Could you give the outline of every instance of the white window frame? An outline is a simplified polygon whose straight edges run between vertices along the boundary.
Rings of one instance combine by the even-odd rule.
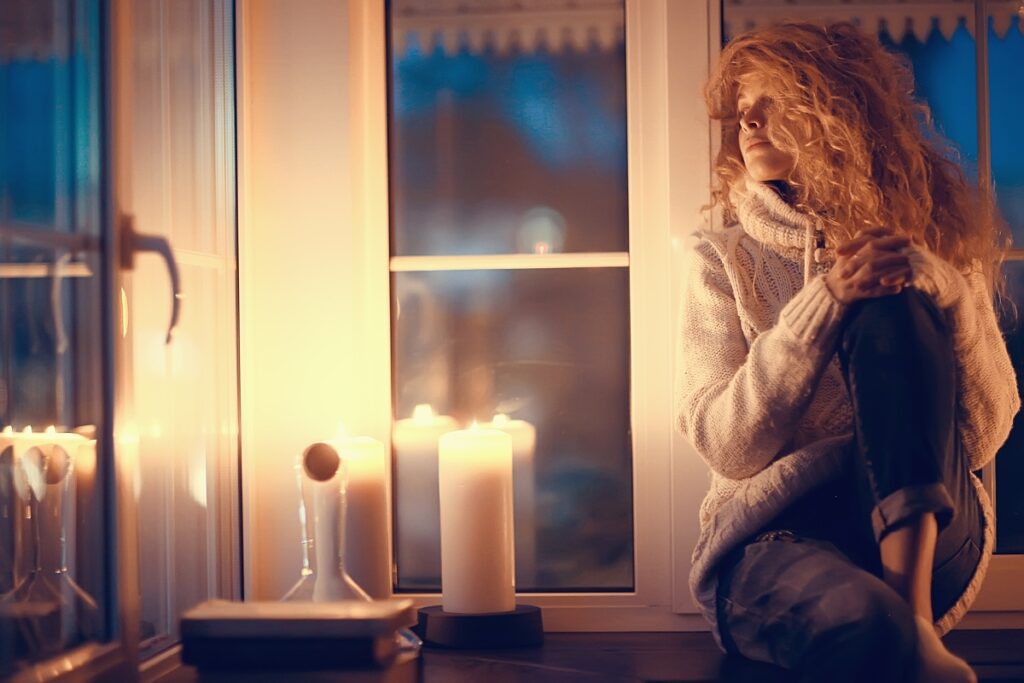
[[[238,0],[239,217],[241,421],[245,597],[276,600],[296,578],[298,543],[292,463],[306,443],[332,433],[341,418],[349,430],[389,443],[392,417],[388,190],[386,29],[384,0]],[[626,0],[631,370],[634,495],[635,591],[620,593],[527,594],[520,600],[541,606],[548,631],[706,631],[688,590],[690,556],[698,534],[697,510],[710,482],[706,466],[676,429],[672,405],[679,276],[695,231],[707,226],[711,164],[717,132],[707,118],[701,94],[708,67],[720,52],[720,0]],[[983,626],[1019,624],[1024,614],[1010,613],[1001,595],[1002,611],[968,615],[965,624]],[[316,321],[315,334],[302,338],[302,349],[283,353],[280,329]],[[438,594],[412,594],[418,605],[437,604]]]

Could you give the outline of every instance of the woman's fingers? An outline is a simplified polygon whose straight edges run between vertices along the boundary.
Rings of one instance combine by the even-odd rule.
[[[900,253],[888,253],[874,258],[865,259],[863,265],[867,267],[870,273],[878,273],[884,270],[899,268],[910,268],[908,257]]]
[[[912,271],[908,268],[896,267],[873,273],[858,273],[857,277],[851,279],[859,290],[868,290],[880,285],[889,286],[896,284],[898,282],[909,282],[912,278]]]

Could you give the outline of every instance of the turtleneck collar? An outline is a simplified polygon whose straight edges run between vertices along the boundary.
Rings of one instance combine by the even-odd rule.
[[[817,248],[824,242],[820,237],[820,230],[813,218],[796,210],[784,201],[772,186],[746,177],[733,188],[732,197],[738,219],[745,232],[759,242],[780,251],[793,250],[802,252],[804,267],[804,284],[810,280],[816,262],[824,263],[833,260],[827,250]]]
[[[761,243],[773,246],[801,249],[805,248],[807,231],[815,229],[816,225],[812,218],[796,210],[784,201],[771,185],[746,178],[734,187],[732,198],[740,224],[749,235]]]

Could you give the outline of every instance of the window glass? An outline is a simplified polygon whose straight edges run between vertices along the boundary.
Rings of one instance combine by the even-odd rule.
[[[989,64],[992,156],[992,171],[999,209],[1008,222],[1017,248],[1024,246],[1024,158],[1019,132],[1019,113],[1024,105],[1024,92],[1020,86],[1020,69],[1024,61],[1024,23],[1020,17],[995,16],[991,18],[989,30]],[[1014,492],[1024,489],[1024,466],[1019,456],[1024,450],[1024,417],[1018,414],[1012,431],[996,462],[997,553],[1024,553],[1024,498]],[[1017,319],[1007,326],[1007,342],[1017,374],[1019,389],[1024,378],[1024,304],[1024,262],[1014,261],[1004,265],[1010,296],[1017,308]]]
[[[439,590],[440,556],[436,435],[478,421],[513,431],[516,582],[518,591],[631,590],[633,585],[632,482],[629,389],[629,307],[625,52],[622,0],[590,0],[566,4],[558,14],[512,0],[483,5],[402,0],[390,3],[390,152],[394,399],[395,542],[398,590]],[[523,255],[513,268],[493,258]],[[573,262],[543,260],[570,256]]]
[[[100,10],[98,2],[36,2],[17,0],[0,4],[0,466],[0,678],[86,642],[108,637],[106,577],[109,548],[97,440],[102,444],[104,361],[107,344],[102,315],[101,207]]]
[[[989,24],[989,72],[992,175],[1000,211],[1010,224],[1016,248],[1024,248],[1024,149],[1020,132],[1020,115],[1024,108],[1024,88],[1022,84],[1021,68],[1024,63],[1024,19],[1019,14],[1008,21],[1003,17]]]
[[[458,424],[491,423],[496,415],[510,417],[512,429],[531,432],[520,450],[513,432],[517,585],[518,590],[628,589],[632,582],[632,487],[630,461],[628,343],[628,275],[625,269],[549,269],[395,273],[393,285],[396,308],[394,351],[396,414],[412,417],[417,405],[427,404],[435,414],[451,416]],[[400,587],[436,589],[440,575],[440,549],[437,528],[437,492],[423,487],[427,456],[420,441],[431,438],[429,427],[419,431],[407,419],[396,434],[397,560]],[[428,480],[436,487],[436,471],[431,467]]]
[[[235,257],[233,3],[225,0],[138,0],[133,3],[133,40],[131,160],[132,176],[130,204],[137,230],[168,238],[180,272],[180,319],[169,344],[166,339],[172,297],[167,271],[157,256],[140,255],[132,272],[125,275],[132,360],[132,407],[139,432],[137,497],[140,532],[141,638],[143,658],[178,641],[178,617],[184,609],[207,599],[232,596],[236,581],[232,574],[237,539],[231,519],[237,504],[237,337]]]
[[[393,197],[392,252],[395,256],[556,252],[616,252],[628,249],[625,135],[625,57],[622,43],[608,48],[589,42],[580,50],[566,45],[556,53],[544,43],[529,49],[512,47],[500,53],[495,46],[474,50],[463,44],[454,53],[425,39],[426,33],[400,33],[404,49],[392,53],[391,185]]]

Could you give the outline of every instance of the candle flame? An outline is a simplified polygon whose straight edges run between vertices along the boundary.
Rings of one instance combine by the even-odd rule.
[[[497,426],[503,426],[509,424],[509,418],[506,414],[502,413],[498,413],[493,417],[492,423]]]
[[[51,435],[56,434],[56,430],[55,426],[51,424],[45,430],[46,435]]]
[[[470,426],[471,431],[472,430],[476,430],[480,429],[480,427],[477,420],[475,418]]]
[[[430,424],[433,420],[434,414],[432,408],[429,404],[419,404],[415,406],[413,413],[413,418],[416,423],[421,424]]]
[[[7,435],[8,436],[13,434],[13,429],[11,425],[7,425],[3,430],[3,435]]]
[[[33,432],[31,425],[24,427],[23,432],[25,434],[32,434]]]

